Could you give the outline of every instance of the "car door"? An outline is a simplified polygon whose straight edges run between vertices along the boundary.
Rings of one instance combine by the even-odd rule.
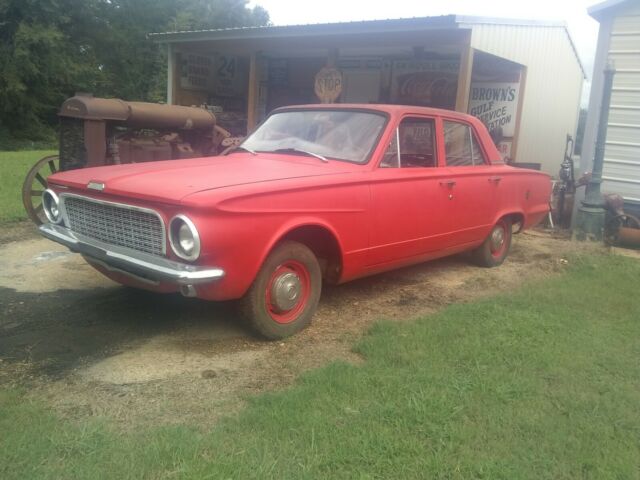
[[[438,156],[438,149],[436,143],[436,118],[412,115],[402,118],[394,132],[386,150],[377,167],[372,173],[371,192],[371,213],[369,265],[380,265],[422,255],[427,252],[441,247],[441,237],[445,232],[444,214],[439,182],[446,173]]]
[[[488,163],[486,155],[477,139],[477,135],[471,125],[458,120],[443,119],[444,149],[447,177],[441,184],[442,198],[447,199],[447,242],[451,247],[481,242],[487,234],[497,212],[496,190],[502,178],[494,174],[495,168]]]

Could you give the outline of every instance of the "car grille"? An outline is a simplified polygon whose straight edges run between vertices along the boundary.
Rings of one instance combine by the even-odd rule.
[[[63,201],[69,223],[69,227],[72,231],[103,242],[108,244],[120,246],[155,255],[165,255],[165,234],[163,224],[159,217],[154,213],[114,204],[104,203],[78,197],[64,196]]]

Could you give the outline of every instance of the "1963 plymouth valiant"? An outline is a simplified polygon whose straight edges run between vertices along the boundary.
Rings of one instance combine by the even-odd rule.
[[[49,222],[40,227],[42,235],[82,254],[88,263],[116,282],[159,292],[181,292],[184,296],[213,300],[241,299],[239,309],[261,335],[273,339],[286,337],[308,325],[317,307],[323,281],[336,283],[468,250],[477,264],[487,267],[500,265],[508,254],[513,233],[537,224],[548,213],[551,184],[547,174],[505,166],[485,127],[476,118],[451,111],[405,106],[365,105],[312,105],[282,108],[275,111],[240,146],[228,156],[87,168],[52,175],[42,200]]]

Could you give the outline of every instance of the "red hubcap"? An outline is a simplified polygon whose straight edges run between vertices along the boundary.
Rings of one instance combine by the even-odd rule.
[[[296,320],[305,308],[311,292],[310,277],[309,273],[304,265],[298,261],[290,260],[278,266],[271,276],[267,284],[265,294],[267,311],[274,321],[283,324],[289,323]]]
[[[499,222],[493,229],[490,235],[490,247],[491,253],[494,258],[498,258],[502,257],[506,249],[507,245],[507,236],[508,234],[505,222]]]

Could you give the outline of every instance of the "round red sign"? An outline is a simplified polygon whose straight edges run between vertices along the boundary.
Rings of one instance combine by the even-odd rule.
[[[322,103],[332,103],[339,97],[342,91],[342,75],[340,71],[334,68],[328,67],[324,67],[316,74],[315,81],[315,92]]]

